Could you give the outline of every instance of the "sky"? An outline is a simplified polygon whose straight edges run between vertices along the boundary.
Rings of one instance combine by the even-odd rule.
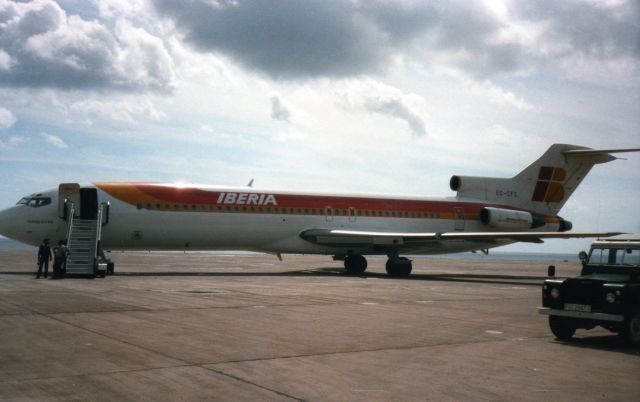
[[[511,177],[540,156],[552,143],[568,143],[602,149],[640,147],[640,3],[636,0],[538,0],[534,1],[288,0],[48,0],[22,1],[0,0],[0,209],[13,205],[22,196],[66,182],[123,180],[195,183],[241,186],[254,178],[254,187],[356,193],[452,197],[448,182],[452,174]],[[559,214],[580,230],[640,232],[640,154],[595,167]],[[513,244],[504,251],[576,252],[589,246],[589,240],[550,240],[543,245]]]

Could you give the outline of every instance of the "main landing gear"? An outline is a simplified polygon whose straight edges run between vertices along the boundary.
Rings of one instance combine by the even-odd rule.
[[[363,274],[367,267],[367,262],[366,258],[361,255],[353,255],[349,255],[345,257],[344,261],[344,265],[347,273],[352,274]]]
[[[385,267],[389,276],[396,277],[405,277],[409,276],[412,270],[412,263],[409,259],[395,255],[390,255]],[[344,267],[348,274],[358,275],[364,273],[367,267],[367,261],[364,256],[356,254],[345,256],[344,261]]]
[[[393,277],[405,277],[409,276],[412,270],[412,262],[408,258],[396,256],[389,256],[388,260],[385,267],[388,274]]]

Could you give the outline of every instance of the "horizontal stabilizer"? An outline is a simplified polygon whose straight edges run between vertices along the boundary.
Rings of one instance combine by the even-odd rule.
[[[569,156],[574,155],[581,155],[588,156],[606,154],[619,153],[636,152],[640,152],[640,148],[630,148],[626,149],[612,149],[604,150],[582,149],[578,149],[565,151],[562,153]]]

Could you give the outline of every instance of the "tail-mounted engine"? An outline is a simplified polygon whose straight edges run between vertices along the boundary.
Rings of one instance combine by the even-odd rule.
[[[562,218],[558,217],[559,221],[559,227],[558,231],[562,232],[569,231],[573,228],[572,222],[565,220]]]
[[[542,216],[528,212],[508,209],[489,207],[483,207],[480,212],[480,220],[483,224],[496,229],[507,230],[525,230],[538,228],[548,224]],[[557,230],[561,232],[572,230],[572,223],[557,216]]]
[[[489,207],[484,207],[480,212],[480,220],[483,224],[497,229],[512,230],[518,230],[530,229],[534,227],[534,216],[529,212],[505,209]]]

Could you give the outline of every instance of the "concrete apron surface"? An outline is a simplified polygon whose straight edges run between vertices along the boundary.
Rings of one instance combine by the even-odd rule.
[[[415,259],[413,277],[397,280],[384,275],[384,258],[369,258],[369,269],[364,276],[348,276],[329,257],[285,256],[283,263],[271,256],[248,254],[113,253],[117,275],[101,279],[36,280],[31,252],[0,252],[0,400],[300,400],[623,400],[640,400],[640,351],[623,344],[616,336],[602,329],[579,330],[573,343],[556,341],[548,329],[546,317],[536,314],[540,301],[540,286],[549,263],[530,261]],[[573,276],[579,271],[579,263],[559,262],[557,276]]]

